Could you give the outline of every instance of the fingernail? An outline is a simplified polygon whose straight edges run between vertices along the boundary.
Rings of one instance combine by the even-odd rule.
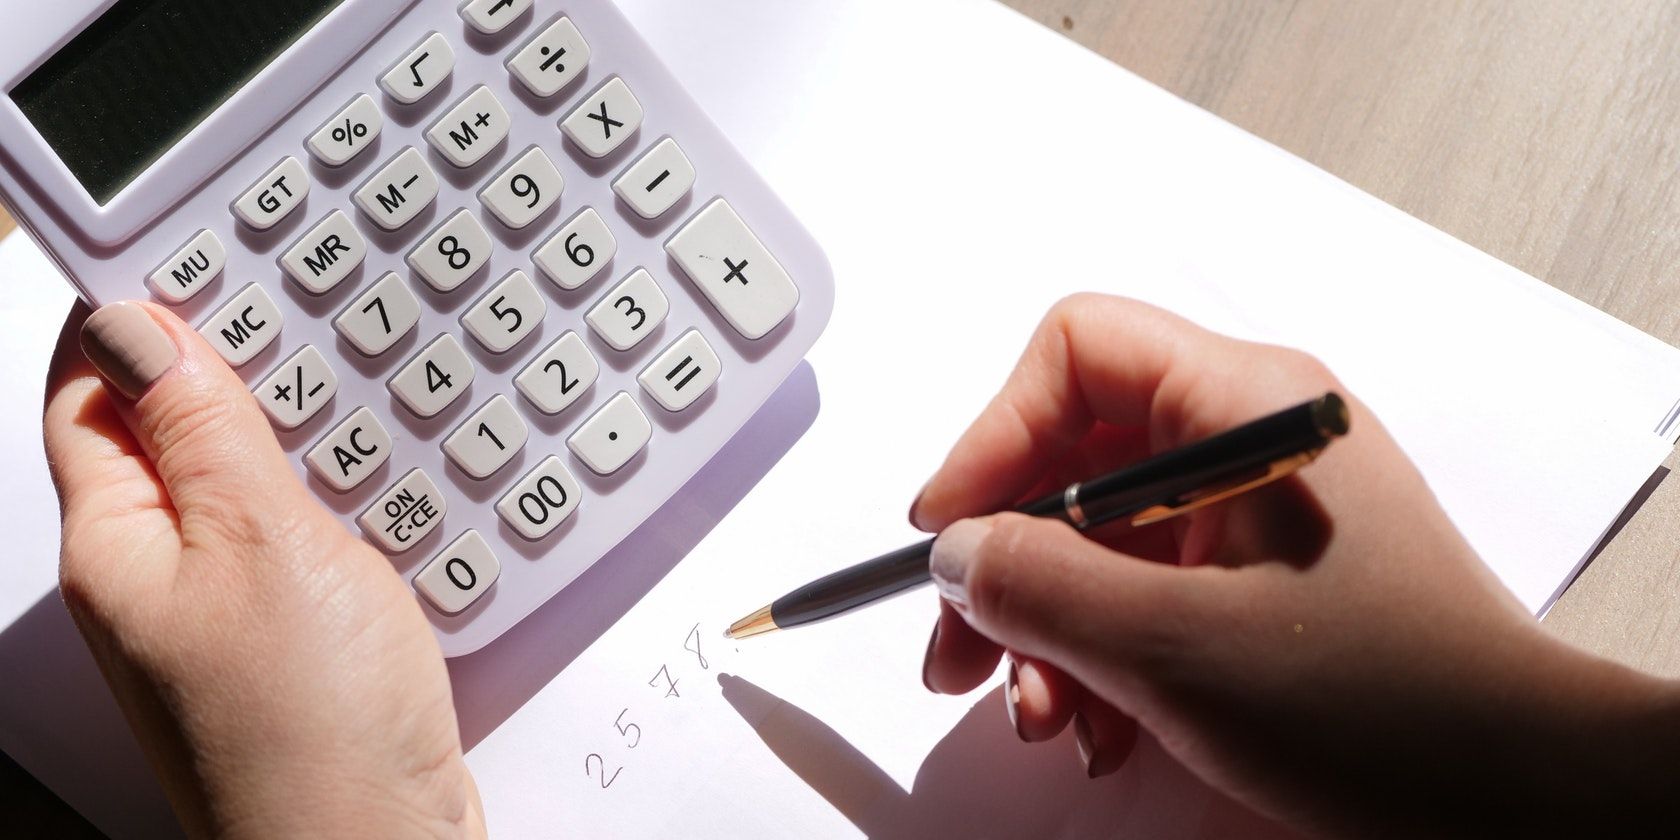
[[[954,605],[966,607],[968,603],[965,581],[968,568],[976,551],[991,529],[990,523],[986,520],[964,519],[952,524],[939,534],[932,547],[929,562],[930,572],[942,597]]]
[[[919,522],[918,513],[921,504],[931,480],[930,478],[917,493],[908,512],[908,519],[911,526],[920,530],[925,530]]]
[[[80,339],[84,354],[106,381],[130,400],[137,399],[177,361],[179,353],[173,341],[142,307],[133,303],[123,302],[104,306],[89,316],[82,329]]]
[[[1008,660],[1009,665],[1006,678],[1005,695],[1007,712],[1012,726],[1020,740],[1026,740],[1021,731],[1018,708],[1020,700],[1020,691],[1018,677],[1018,665],[1011,655]]]
[[[1086,768],[1088,778],[1096,778],[1093,769],[1093,761],[1095,750],[1093,734],[1088,722],[1081,713],[1075,713],[1073,720],[1077,747],[1080,759]]]
[[[940,693],[932,686],[929,676],[930,668],[939,633],[939,625],[936,621],[928,643],[927,650],[925,654],[922,675],[923,682],[928,691],[935,693]]]

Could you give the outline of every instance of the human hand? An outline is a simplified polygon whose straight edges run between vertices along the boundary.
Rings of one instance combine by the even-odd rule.
[[[463,759],[448,677],[439,646],[412,593],[385,558],[344,529],[303,487],[245,385],[194,331],[160,307],[122,302],[91,314],[79,305],[65,326],[49,377],[45,418],[46,449],[62,507],[61,593],[187,829],[197,836],[483,836],[480,799]]]
[[[1061,522],[993,512],[1139,458],[1203,438],[1332,390],[1347,394],[1323,366],[1299,352],[1221,337],[1138,302],[1085,294],[1060,303],[1047,317],[1002,391],[963,436],[911,509],[912,524],[939,533],[930,564],[943,598],[923,677],[930,689],[958,694],[990,677],[1005,648],[1012,656],[1006,696],[1022,739],[1051,739],[1072,720],[1089,775],[1112,773],[1124,763],[1141,724],[1196,775],[1251,807],[1310,831],[1356,835],[1468,833],[1533,825],[1546,833],[1577,825],[1597,829],[1673,807],[1665,782],[1680,751],[1676,691],[1664,683],[1571,649],[1547,635],[1472,552],[1402,451],[1365,407],[1350,397],[1351,433],[1298,475],[1188,516],[1140,529],[1101,528],[1082,535]]]

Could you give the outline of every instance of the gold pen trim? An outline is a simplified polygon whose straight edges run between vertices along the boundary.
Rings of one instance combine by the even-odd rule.
[[[771,612],[771,606],[768,605],[733,623],[725,632],[725,637],[731,639],[740,639],[771,632],[780,629],[773,619]]]
[[[1313,461],[1324,451],[1324,446],[1271,462],[1264,473],[1254,478],[1238,479],[1228,483],[1192,492],[1172,503],[1153,506],[1130,516],[1129,523],[1136,527],[1152,524],[1200,509],[1272,482],[1292,474]]]

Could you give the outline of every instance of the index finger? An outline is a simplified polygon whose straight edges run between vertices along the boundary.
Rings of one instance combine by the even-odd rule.
[[[1165,311],[1135,300],[1096,294],[1080,294],[1062,300],[1046,315],[1004,386],[959,440],[921,494],[911,512],[913,526],[935,532],[962,518],[996,512],[1014,505],[1099,422],[1124,427],[1147,426],[1162,381],[1195,348],[1219,336]]]

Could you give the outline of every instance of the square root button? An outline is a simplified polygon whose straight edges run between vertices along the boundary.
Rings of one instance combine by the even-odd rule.
[[[357,520],[363,531],[387,552],[393,554],[405,551],[425,538],[443,519],[447,509],[447,503],[435,484],[421,469],[415,468],[398,481],[375,501]]]

